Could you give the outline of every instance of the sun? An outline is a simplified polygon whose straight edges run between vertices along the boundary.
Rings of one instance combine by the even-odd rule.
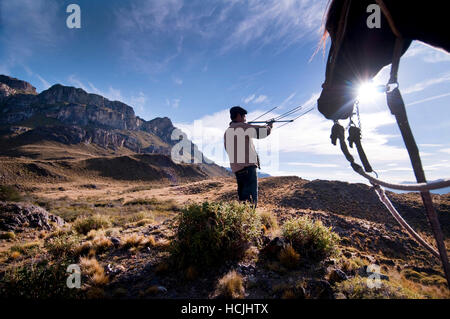
[[[358,88],[357,95],[357,99],[361,102],[370,102],[374,100],[378,96],[379,92],[376,85],[374,83],[370,82],[363,82]]]

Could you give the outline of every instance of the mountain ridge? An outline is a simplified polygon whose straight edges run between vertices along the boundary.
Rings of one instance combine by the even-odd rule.
[[[112,101],[100,95],[87,92],[80,88],[56,84],[38,94],[30,83],[4,75],[0,75],[0,142],[1,149],[0,155],[12,157],[22,157],[38,159],[57,159],[52,153],[46,154],[44,148],[38,146],[47,143],[59,144],[61,159],[73,155],[64,155],[65,151],[70,154],[72,149],[79,145],[95,145],[107,150],[108,155],[127,156],[131,154],[159,154],[172,158],[172,147],[184,139],[183,145],[190,145],[190,149],[184,149],[178,164],[199,164],[212,176],[230,176],[227,171],[206,158],[181,130],[176,133],[177,140],[171,137],[176,128],[168,117],[159,117],[147,121],[136,115],[132,107],[120,101]],[[91,157],[97,155],[101,157],[103,153],[91,148],[90,153]]]

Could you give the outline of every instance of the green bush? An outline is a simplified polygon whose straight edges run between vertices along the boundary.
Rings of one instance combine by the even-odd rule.
[[[179,215],[179,222],[175,240],[173,242],[172,251],[177,263],[180,267],[185,267],[193,265],[199,268],[215,265],[227,259],[234,259],[242,257],[246,247],[250,244],[256,242],[261,235],[261,222],[260,217],[251,206],[237,202],[225,203],[211,203],[205,202],[202,204],[192,204],[184,208]]]
[[[62,232],[55,236],[47,238],[44,245],[48,252],[55,257],[60,258],[72,257],[75,253],[75,249],[80,242],[80,238],[76,235],[72,234],[68,232]]]
[[[23,198],[22,197],[18,191],[17,190],[17,189],[12,186],[6,185],[0,185],[0,201],[11,201],[16,202],[21,200]]]
[[[75,220],[73,224],[73,226],[76,232],[86,235],[90,230],[95,230],[103,228],[107,228],[111,226],[111,222],[107,216],[97,215],[92,215],[94,216],[84,217],[80,217]]]
[[[358,276],[351,279],[336,284],[336,291],[344,294],[348,299],[414,299],[423,298],[423,296],[417,294],[393,282],[382,280],[379,281],[378,285],[373,287],[368,285],[369,280],[370,282],[375,283],[373,279],[363,278]]]
[[[15,239],[16,237],[15,233],[11,231],[7,232],[0,232],[0,239]]]
[[[337,252],[337,245],[340,239],[338,235],[330,230],[332,229],[324,226],[321,221],[314,221],[304,215],[303,217],[292,219],[285,222],[282,228],[283,236],[289,241],[290,241],[295,250],[299,252],[303,257],[307,257],[313,259],[323,259],[335,255]]]
[[[80,298],[80,289],[69,289],[66,284],[68,274],[67,267],[72,262],[64,261],[58,263],[50,264],[46,261],[34,264],[17,267],[11,267],[6,271],[4,276],[0,282],[0,298],[24,298],[31,299],[64,298]]]

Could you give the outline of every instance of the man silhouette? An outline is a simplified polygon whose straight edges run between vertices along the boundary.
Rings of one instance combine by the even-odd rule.
[[[252,139],[254,138],[261,139],[266,137],[271,133],[272,125],[270,122],[266,125],[253,125],[246,123],[246,117],[247,111],[239,106],[235,106],[230,109],[230,115],[231,121],[224,135],[224,145],[230,161],[230,166],[232,171],[236,176],[238,196],[240,201],[250,201],[256,208],[258,197],[258,190],[257,173],[256,168],[260,168],[259,158],[256,152]]]

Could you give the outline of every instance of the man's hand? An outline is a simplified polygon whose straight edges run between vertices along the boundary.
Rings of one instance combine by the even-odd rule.
[[[271,129],[273,126],[273,124],[275,120],[271,119],[273,120],[269,120],[267,123],[267,127],[268,125]]]

